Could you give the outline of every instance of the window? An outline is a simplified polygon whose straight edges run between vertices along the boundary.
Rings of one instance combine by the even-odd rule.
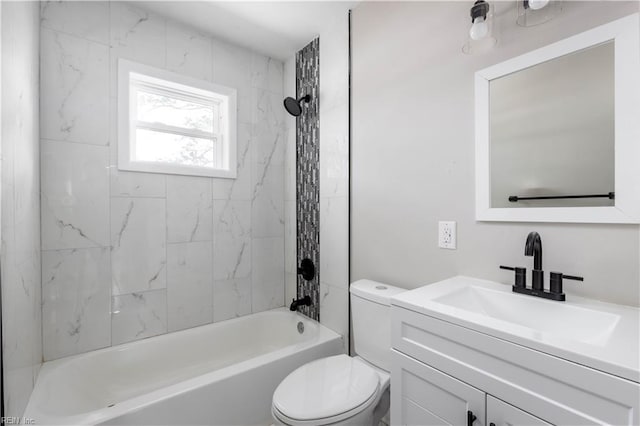
[[[236,178],[236,90],[204,81],[196,80],[170,72],[120,59],[119,64],[118,97],[118,168],[124,170],[148,172],[230,178]]]

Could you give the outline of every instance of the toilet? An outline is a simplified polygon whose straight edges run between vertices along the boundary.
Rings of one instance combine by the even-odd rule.
[[[275,390],[272,402],[272,416],[278,424],[295,426],[300,425],[332,425],[337,424],[378,425],[389,409],[390,397],[389,383],[390,379],[391,338],[390,331],[390,298],[406,290],[369,280],[359,280],[350,286],[354,347],[356,356],[338,355],[315,360],[300,367],[287,376]]]

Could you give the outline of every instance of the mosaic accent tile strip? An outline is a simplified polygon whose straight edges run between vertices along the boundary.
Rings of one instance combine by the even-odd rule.
[[[316,273],[314,280],[306,281],[298,274],[297,293],[299,298],[309,295],[313,302],[311,306],[301,308],[300,311],[311,318],[319,320],[320,309],[319,302],[320,285],[319,272],[320,258],[319,242],[320,238],[319,197],[319,49],[319,38],[316,38],[296,54],[296,82],[298,98],[310,93],[311,101],[302,105],[302,113],[297,119],[296,127],[297,163],[296,167],[297,219],[297,265],[301,264],[302,259],[309,258],[314,262]]]

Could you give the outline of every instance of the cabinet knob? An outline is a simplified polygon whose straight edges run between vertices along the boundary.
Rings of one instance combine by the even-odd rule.
[[[468,410],[467,413],[467,426],[472,426],[474,422],[477,418],[473,413],[472,411]]]

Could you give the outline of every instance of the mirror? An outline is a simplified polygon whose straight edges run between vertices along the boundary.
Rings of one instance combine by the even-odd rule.
[[[570,206],[613,206],[615,201],[607,196],[614,188],[614,43],[606,43],[545,62],[490,81],[489,90],[491,207],[508,208]],[[604,197],[540,199],[537,197],[586,196],[601,195]]]
[[[640,216],[640,171],[638,128],[640,95],[638,89],[639,72],[638,13],[502,63],[476,73],[476,152],[477,220],[638,223]]]

